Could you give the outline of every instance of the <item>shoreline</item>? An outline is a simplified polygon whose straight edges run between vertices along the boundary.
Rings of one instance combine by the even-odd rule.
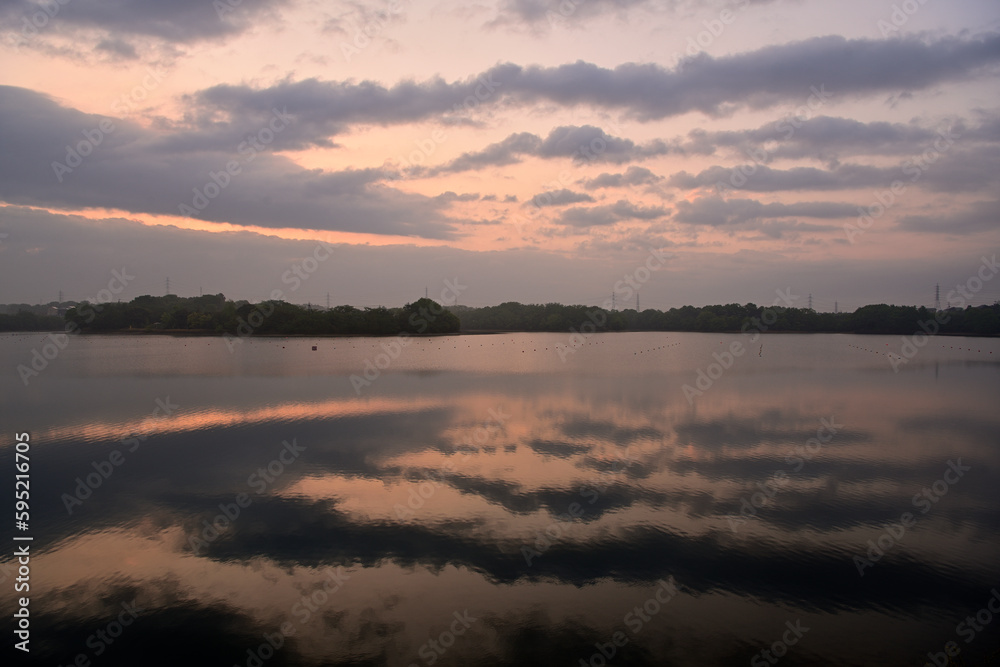
[[[491,330],[468,330],[449,333],[416,333],[400,332],[392,334],[257,334],[246,336],[200,330],[163,330],[150,331],[140,330],[89,331],[75,331],[70,335],[97,336],[150,336],[197,337],[268,338],[284,339],[293,338],[391,338],[403,335],[412,338],[429,338],[447,336],[457,336],[498,335],[520,333],[539,333],[574,334],[570,331]],[[783,334],[809,335],[818,334],[836,335],[907,336],[914,333],[868,333],[833,331],[769,330],[765,332],[757,331],[752,332],[760,335]],[[731,335],[752,333],[739,331],[692,331],[670,330],[627,330],[625,331],[603,331],[595,332],[590,335],[629,333],[661,333],[665,334],[688,333]],[[985,334],[942,332],[933,335],[937,337],[1000,338],[1000,334]],[[4,331],[0,334],[68,334],[64,330]]]

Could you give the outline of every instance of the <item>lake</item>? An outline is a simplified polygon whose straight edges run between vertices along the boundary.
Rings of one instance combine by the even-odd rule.
[[[424,338],[212,338],[153,336],[75,336],[59,347],[44,334],[1,334],[2,469],[8,481],[15,465],[15,432],[30,435],[30,525],[0,556],[0,577],[9,592],[17,575],[14,548],[30,544],[30,593],[30,664],[279,666],[376,665],[944,665],[948,650],[974,665],[1000,648],[1000,339],[918,336],[906,350],[901,336],[654,333],[571,335],[518,333]],[[5,615],[19,610],[14,592],[2,596]],[[24,384],[16,367],[33,363],[37,366]]]

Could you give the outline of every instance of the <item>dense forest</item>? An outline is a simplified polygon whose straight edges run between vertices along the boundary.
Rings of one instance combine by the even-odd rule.
[[[751,303],[674,308],[664,311],[652,309],[611,311],[581,305],[504,303],[491,307],[442,306],[426,297],[398,308],[338,306],[329,309],[272,301],[255,303],[228,300],[221,294],[185,298],[174,295],[138,297],[127,303],[77,304],[66,311],[65,318],[25,310],[0,316],[0,331],[78,330],[86,332],[159,331],[241,335],[361,335],[434,334],[486,331],[539,331],[564,332],[585,327],[600,331],[670,331],[715,332],[757,331],[766,332],[830,332],[909,335],[936,320],[934,330],[945,334],[1000,335],[1000,304],[936,311],[920,307],[878,304],[861,307],[851,313],[819,313],[807,308],[762,307]]]
[[[0,331],[26,332],[31,331],[52,331],[63,330],[65,323],[63,317],[52,315],[40,315],[24,308],[12,314],[0,314]]]
[[[764,332],[833,332],[875,334],[911,334],[920,329],[919,323],[934,321],[936,314],[941,333],[984,335],[1000,335],[1000,305],[948,309],[939,313],[923,307],[882,305],[863,306],[852,313],[821,313],[805,308],[764,307],[749,303],[745,305],[733,304],[700,307],[685,306],[664,311],[649,309],[640,312],[633,309],[611,312],[583,306],[565,306],[558,304],[530,305],[508,302],[496,306],[480,308],[457,307],[452,309],[459,317],[463,331],[487,330],[566,331],[579,328],[585,322],[593,321],[598,330],[625,331],[661,331],[728,332],[754,330]]]
[[[239,335],[327,335],[331,334],[392,335],[404,332],[416,334],[433,333],[457,333],[461,324],[455,315],[429,299],[422,299],[399,308],[376,307],[360,309],[346,305],[325,309],[301,306],[281,301],[265,301],[257,304],[228,300],[221,294],[186,298],[170,295],[164,297],[140,296],[128,303],[112,303],[97,305],[83,303],[67,311],[65,318],[82,331],[158,331],[167,330]]]

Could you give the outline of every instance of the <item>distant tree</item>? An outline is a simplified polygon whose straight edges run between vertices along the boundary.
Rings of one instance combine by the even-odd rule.
[[[459,331],[461,324],[457,316],[436,302],[428,298],[421,298],[414,302],[404,305],[397,314],[397,323],[398,331],[403,332],[420,334],[427,333],[432,334],[455,333]]]

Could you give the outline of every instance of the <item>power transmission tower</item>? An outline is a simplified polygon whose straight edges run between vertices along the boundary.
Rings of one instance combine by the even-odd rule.
[[[330,295],[328,291],[326,295],[327,310],[330,310]]]
[[[60,305],[63,301],[63,292],[60,290],[58,294],[58,302]]]
[[[641,312],[639,306],[639,295],[637,292],[636,297],[636,310],[637,312]]]
[[[835,314],[839,313],[839,305],[837,301],[835,301]]]
[[[812,298],[811,292],[808,297],[808,309],[811,310],[813,309]]]
[[[940,287],[938,282],[935,289],[935,310],[940,310]]]
[[[615,301],[615,294],[613,291],[612,296],[612,311],[614,311],[616,310]]]
[[[170,293],[170,280],[168,276],[165,281],[165,286],[166,288],[165,295],[169,295]]]

